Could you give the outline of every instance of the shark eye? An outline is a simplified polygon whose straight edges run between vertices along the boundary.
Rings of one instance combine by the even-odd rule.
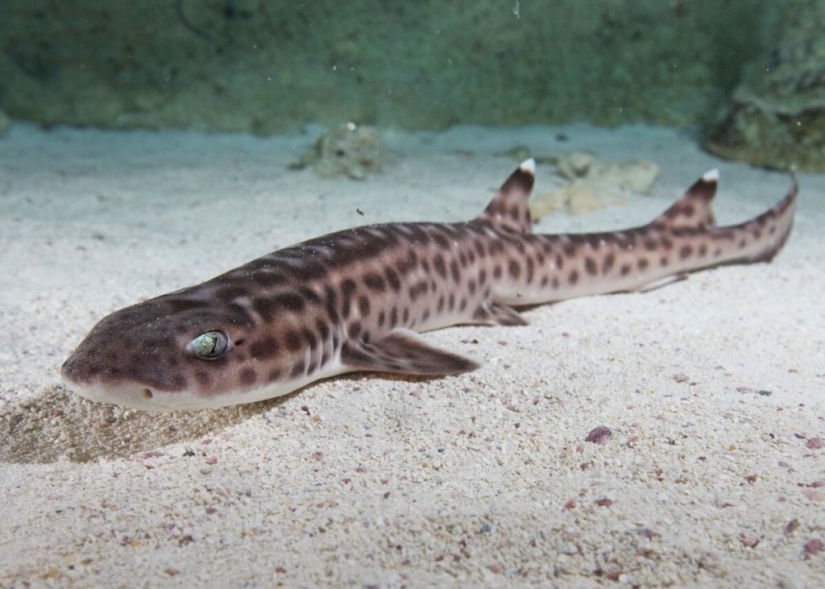
[[[209,331],[195,337],[187,346],[187,349],[193,353],[198,358],[206,360],[214,360],[222,357],[228,348],[229,340],[228,336],[224,333],[220,331]]]

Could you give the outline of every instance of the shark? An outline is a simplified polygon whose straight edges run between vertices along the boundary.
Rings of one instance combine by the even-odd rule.
[[[647,225],[619,231],[564,234],[534,234],[528,204],[535,180],[535,160],[527,159],[514,170],[481,214],[468,222],[450,223],[422,222],[374,224],[336,232],[272,252],[202,283],[140,302],[100,319],[60,368],[67,387],[87,399],[148,411],[211,409],[260,401],[288,394],[321,379],[362,371],[433,377],[460,374],[480,367],[474,359],[429,344],[419,333],[460,324],[515,326],[527,324],[518,308],[592,295],[641,290],[663,281],[724,264],[770,262],[785,244],[792,229],[798,189],[795,175],[786,196],[764,213],[737,225],[717,226],[711,206],[720,176],[717,169],[706,172],[671,206]]]

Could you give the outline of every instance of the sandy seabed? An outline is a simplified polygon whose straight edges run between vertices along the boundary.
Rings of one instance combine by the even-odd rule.
[[[536,226],[542,232],[621,229],[649,221],[709,167],[723,174],[715,208],[720,224],[743,221],[778,201],[790,185],[788,175],[715,159],[699,150],[689,133],[638,126],[608,130],[579,125],[514,129],[457,128],[444,133],[386,134],[393,153],[383,172],[360,182],[345,179],[321,180],[310,170],[290,170],[316,135],[264,139],[171,132],[43,131],[15,124],[0,142],[0,275],[0,586],[361,587],[488,586],[746,586],[815,587],[825,581],[825,427],[825,175],[800,174],[801,194],[794,233],[774,263],[719,268],[649,292],[578,299],[528,310],[529,327],[455,327],[424,335],[429,342],[479,359],[484,367],[466,375],[433,379],[355,375],[318,383],[285,398],[217,411],[150,414],[85,401],[61,385],[58,367],[99,317],[129,304],[206,279],[264,253],[329,231],[367,223],[406,220],[466,220],[479,212],[517,162],[503,153],[519,145],[548,157],[586,148],[608,161],[647,157],[664,170],[651,196],[629,196],[629,206],[608,208],[583,217],[556,214]],[[538,166],[538,194],[562,184],[551,166]],[[604,445],[585,440],[600,425],[613,431]]]

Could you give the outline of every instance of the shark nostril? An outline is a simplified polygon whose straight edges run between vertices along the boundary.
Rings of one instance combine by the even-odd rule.
[[[153,393],[150,389],[146,388],[142,391],[144,398],[148,399],[152,399],[153,397]]]

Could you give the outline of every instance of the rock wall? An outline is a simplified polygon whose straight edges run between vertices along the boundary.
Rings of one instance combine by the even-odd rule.
[[[786,169],[796,166],[802,169],[825,172],[825,0],[789,0],[781,13],[781,39],[769,51],[752,62],[742,83],[735,91],[732,101],[707,136],[705,147],[715,154],[771,168]]]
[[[315,0],[177,0],[122,2],[91,0],[11,0],[0,5],[0,106],[12,117],[48,125],[63,124],[123,128],[182,128],[267,134],[297,128],[306,121],[337,122],[352,120],[373,125],[434,129],[460,123],[511,125],[585,120],[608,125],[637,121],[679,125],[692,124],[712,114],[739,81],[742,66],[764,49],[752,36],[761,27],[764,3],[760,0],[688,0],[467,0],[445,1]]]

